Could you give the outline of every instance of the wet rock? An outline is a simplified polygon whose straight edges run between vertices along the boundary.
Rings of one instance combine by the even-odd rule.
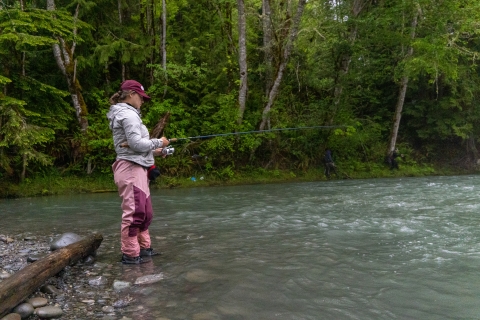
[[[186,280],[190,281],[188,282],[198,283],[202,283],[210,281],[213,279],[213,276],[203,270],[192,270],[186,274]]]
[[[113,288],[118,291],[122,290],[131,286],[131,284],[132,283],[123,281],[115,280],[113,284]]]
[[[39,316],[41,318],[50,319],[54,318],[58,318],[62,316],[63,312],[59,307],[53,306],[44,306],[46,307],[42,307],[35,310],[35,314]]]
[[[21,320],[21,316],[17,313],[11,313],[2,318],[0,320]]]
[[[19,314],[23,320],[24,319],[27,318],[34,313],[34,307],[29,303],[21,303],[13,309],[13,312]]]
[[[107,284],[108,282],[107,278],[106,278],[103,276],[98,276],[96,277],[91,278],[88,280],[88,284],[91,286],[102,286]]]
[[[0,241],[1,241],[8,244],[9,243],[15,242],[13,241],[15,240],[9,237],[4,235],[0,235]]]
[[[90,299],[91,300],[82,300],[81,302],[86,304],[90,304],[90,305],[95,303],[95,301]]]
[[[118,300],[113,303],[113,307],[116,308],[123,308],[129,305],[130,304],[130,300],[123,299],[119,299],[121,300]]]
[[[64,233],[58,238],[53,241],[50,246],[50,250],[52,251],[65,247],[82,239],[82,237],[74,233]]]
[[[40,297],[35,297],[28,300],[27,299],[27,303],[31,304],[34,308],[37,308],[45,306],[48,304],[48,300],[46,298]]]
[[[106,313],[113,313],[115,310],[113,306],[104,306],[103,308],[102,306],[102,311]]]
[[[40,289],[40,291],[44,293],[57,295],[61,294],[61,291],[54,286],[50,284],[49,284],[42,286]]]
[[[22,249],[18,251],[19,253],[19,255],[24,256],[28,255],[31,250],[27,248],[28,249]]]
[[[82,262],[84,263],[82,264],[89,265],[93,265],[95,263],[95,259],[93,255],[90,255],[85,258],[84,258]]]
[[[27,258],[27,262],[34,262],[39,260],[47,256],[47,254],[37,254],[33,255],[29,255]]]
[[[137,278],[134,284],[138,285],[149,284],[155,283],[160,281],[165,278],[164,277],[163,273],[159,273],[161,274],[156,274],[148,275]]]

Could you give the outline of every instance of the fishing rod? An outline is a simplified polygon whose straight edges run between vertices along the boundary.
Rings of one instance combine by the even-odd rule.
[[[204,139],[223,136],[240,135],[245,134],[262,133],[278,131],[302,130],[313,129],[322,129],[339,128],[343,128],[348,126],[340,125],[335,125],[333,126],[312,126],[298,127],[282,128],[278,128],[263,130],[255,130],[239,132],[235,132],[216,134],[196,136],[191,137],[179,138],[173,138],[167,140],[170,142],[175,142],[185,140]],[[173,153],[173,148],[165,149],[165,154],[169,155]],[[125,142],[120,145],[122,147],[129,147],[128,143]]]
[[[225,136],[238,135],[246,134],[261,133],[271,132],[278,131],[301,130],[311,129],[328,128],[336,128],[347,127],[345,126],[307,126],[305,127],[280,128],[269,129],[265,130],[257,130],[238,132],[234,132],[218,134],[205,135],[199,136],[180,138],[174,138],[168,139],[170,143],[171,142],[175,142],[183,140],[204,139],[215,137]]]

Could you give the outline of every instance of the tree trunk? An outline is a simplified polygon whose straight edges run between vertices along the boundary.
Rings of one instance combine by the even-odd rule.
[[[118,0],[117,4],[118,6],[118,11],[119,23],[121,26],[122,22],[122,8],[121,4],[122,0]]]
[[[27,159],[27,155],[24,153],[22,157],[22,171],[20,176],[20,180],[22,183],[25,179],[26,175],[26,168],[28,163]]]
[[[68,47],[63,38],[59,37],[58,36],[59,44],[53,44],[53,53],[58,66],[66,79],[79,124],[82,131],[86,131],[88,127],[88,121],[86,117],[87,113],[87,109],[81,91],[81,87],[78,81],[75,77],[75,70],[73,57],[75,49],[76,43],[74,42],[71,47]],[[47,10],[51,11],[55,11],[55,4],[54,0],[47,0]],[[75,15],[75,19],[77,19],[79,11],[79,7],[77,4]],[[72,30],[75,35],[77,30]]]
[[[272,28],[271,13],[270,0],[263,0],[262,3],[263,41],[264,58],[265,68],[265,95],[267,98],[271,87],[272,81],[272,62],[273,58],[272,53]]]
[[[390,140],[387,152],[387,156],[395,150],[395,149],[400,123],[407,89],[409,80],[409,77],[406,75],[401,78],[399,93],[393,119],[393,125],[390,137]],[[411,24],[411,28],[412,28],[410,37],[413,42],[415,37],[416,29],[418,22],[418,18],[421,12],[419,7],[417,4],[417,9],[414,17]],[[410,46],[408,50],[407,54],[405,58],[410,58],[413,54],[413,47]]]
[[[263,111],[262,116],[262,120],[258,130],[264,130],[267,123],[269,117],[269,113],[278,94],[279,89],[283,76],[286,67],[289,59],[292,47],[297,35],[299,26],[303,13],[304,8],[307,0],[299,0],[297,12],[290,30],[289,37],[285,46],[277,74],[275,80],[271,89],[268,96],[268,101]]]
[[[166,66],[167,62],[166,55],[167,54],[166,49],[166,30],[167,24],[166,17],[167,19],[166,12],[167,8],[166,7],[166,0],[162,0],[162,49],[161,47],[162,53],[162,66],[164,71],[166,71]]]
[[[0,283],[0,317],[6,315],[10,310],[23,301],[35,290],[51,277],[55,275],[67,266],[72,264],[96,251],[100,245],[103,239],[102,235],[98,234],[94,234],[77,242],[55,251],[50,254],[46,257],[30,264],[10,277]]]
[[[239,109],[237,123],[241,124],[243,119],[243,115],[245,110],[248,87],[247,80],[248,71],[247,70],[247,61],[246,38],[246,18],[244,0],[237,0],[238,8],[238,21],[239,43],[239,60],[240,82],[239,93],[238,97]]]

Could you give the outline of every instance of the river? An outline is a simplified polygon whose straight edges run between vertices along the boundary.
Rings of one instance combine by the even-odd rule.
[[[99,249],[97,261],[114,265],[112,270],[127,279],[128,274],[164,273],[165,279],[147,287],[131,289],[139,304],[168,319],[192,319],[199,315],[212,319],[472,319],[480,316],[480,266],[480,203],[479,199],[480,179],[475,176],[455,176],[393,179],[335,180],[318,182],[163,190],[155,190],[152,194],[155,216],[150,229],[154,248],[164,252],[147,267],[126,267],[121,265],[119,252],[120,200],[117,193],[87,194],[6,200],[0,200],[0,234],[28,232],[45,234],[101,232],[106,239]]]

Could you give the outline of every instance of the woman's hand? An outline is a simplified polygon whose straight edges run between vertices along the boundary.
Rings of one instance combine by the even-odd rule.
[[[165,137],[163,136],[159,139],[162,140],[163,144],[162,147],[165,147],[169,145],[169,140]]]
[[[159,148],[158,148],[153,151],[153,155],[154,157],[161,156],[164,158],[167,157],[165,156],[167,155],[162,153],[163,147]]]

